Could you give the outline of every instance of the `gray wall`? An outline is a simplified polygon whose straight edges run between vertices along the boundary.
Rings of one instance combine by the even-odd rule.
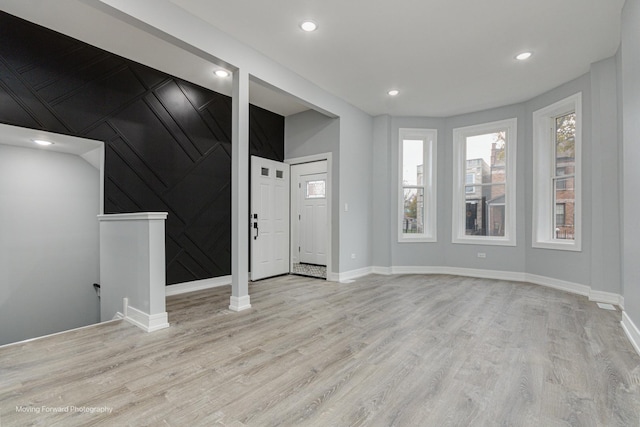
[[[374,119],[373,194],[373,224],[374,236],[373,265],[381,267],[400,266],[442,266],[528,273],[590,286],[595,290],[621,294],[620,261],[619,169],[617,71],[616,58],[610,58],[593,64],[589,73],[524,103],[447,118],[428,118],[380,116]],[[518,121],[516,228],[517,247],[451,244],[453,134],[455,128],[516,117]],[[532,116],[534,111],[554,103],[578,92],[583,92],[583,251],[577,252],[532,248],[533,155]],[[403,127],[438,129],[438,219],[438,241],[434,243],[397,243],[398,157],[398,130]],[[486,258],[477,258],[477,252],[486,252]]]
[[[98,222],[96,217],[99,212],[99,171],[77,156],[40,150],[0,145],[0,326],[0,345],[99,322],[99,301],[92,284],[98,282],[99,264]]]
[[[373,118],[354,108],[349,120],[340,120],[340,129],[340,243],[339,272],[347,272],[370,267],[372,259],[372,232],[373,228],[372,219],[372,192],[371,183],[373,155]],[[348,204],[348,211],[345,211],[345,204]]]
[[[336,118],[331,118],[312,110],[285,117],[285,160],[309,156],[324,153],[332,153],[332,180],[333,184],[332,193],[332,245],[331,260],[333,272],[338,272],[340,251],[339,247],[340,237],[339,231],[340,227],[339,220],[339,201],[340,189],[338,184],[340,175],[339,167],[340,161],[339,151],[340,131],[340,120]]]
[[[525,272],[525,251],[523,214],[524,210],[524,154],[521,148],[524,138],[524,105],[516,105],[448,118],[398,117],[379,116],[375,120],[373,196],[374,226],[375,245],[373,258],[377,267],[428,266],[442,266]],[[518,117],[518,128],[517,207],[518,211],[517,226],[517,247],[451,244],[451,215],[453,177],[452,173],[453,151],[453,128],[506,119]],[[399,187],[397,183],[398,176],[399,128],[423,128],[436,129],[438,133],[437,154],[437,243],[399,243],[397,237],[398,210],[397,205]],[[477,252],[486,252],[486,259],[477,258]]]
[[[399,266],[443,266],[445,261],[443,249],[448,237],[451,220],[448,216],[449,209],[445,208],[447,196],[450,204],[450,186],[446,184],[448,177],[451,173],[451,169],[446,167],[447,145],[445,138],[445,121],[441,119],[435,119],[415,117],[393,117],[391,121],[391,135],[389,151],[386,157],[389,171],[388,184],[390,191],[390,197],[384,201],[385,209],[389,211],[390,227],[390,242],[392,265]],[[399,217],[398,204],[400,187],[398,183],[399,171],[398,167],[399,155],[399,128],[424,128],[437,130],[437,209],[437,242],[431,243],[398,243],[398,225]]]
[[[636,325],[640,325],[640,229],[637,218],[640,211],[640,197],[637,192],[640,181],[640,75],[640,35],[638,30],[640,26],[640,0],[627,0],[622,13],[621,76],[621,84],[623,115],[623,197],[623,279],[625,303],[625,309],[627,314]]]
[[[393,213],[391,206],[391,196],[394,186],[390,169],[389,159],[391,156],[392,120],[389,115],[384,115],[373,118],[373,150],[371,183],[372,195],[372,264],[376,266],[388,266],[393,265],[391,253],[391,241],[395,229],[391,227]]]
[[[369,267],[372,261],[372,196],[371,185],[373,154],[373,118],[354,108],[349,108],[348,113],[349,120],[338,118],[331,118],[312,110],[285,117],[285,159],[289,159],[328,152],[332,152],[332,265],[333,273],[342,273]]]
[[[590,272],[592,235],[591,230],[592,219],[591,208],[591,176],[592,172],[591,163],[592,152],[591,141],[591,125],[592,121],[591,108],[591,90],[590,75],[586,74],[578,78],[533,99],[526,104],[527,129],[525,139],[525,154],[528,161],[523,165],[526,169],[527,184],[526,191],[526,209],[523,213],[526,217],[526,235],[527,243],[526,256],[528,273],[549,277],[589,286],[591,285]],[[533,197],[533,160],[532,113],[551,104],[582,91],[582,152],[582,251],[578,252],[531,248]]]
[[[620,207],[621,195],[620,162],[620,138],[618,124],[619,117],[617,84],[618,80],[616,58],[614,57],[593,64],[591,70],[592,117],[591,130],[592,153],[591,158],[591,210],[592,216],[591,231],[591,285],[593,289],[619,294],[623,294],[621,278],[621,232]]]
[[[453,117],[447,119],[444,138],[446,150],[446,156],[441,159],[443,169],[446,169],[444,185],[445,193],[444,204],[437,210],[442,213],[446,230],[443,234],[445,266],[455,267],[520,272],[525,272],[524,199],[525,177],[525,155],[523,147],[525,140],[526,119],[524,106],[519,104]],[[516,247],[488,245],[451,244],[452,211],[451,213],[453,177],[451,170],[453,163],[453,129],[457,128],[507,119],[517,118],[517,146],[516,185]],[[486,258],[477,258],[478,251],[486,254]]]

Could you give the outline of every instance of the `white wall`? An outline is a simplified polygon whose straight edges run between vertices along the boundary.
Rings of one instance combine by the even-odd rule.
[[[99,301],[92,284],[98,282],[99,272],[98,214],[99,210],[99,171],[78,156],[4,145],[0,145],[0,326],[0,345],[99,322]]]

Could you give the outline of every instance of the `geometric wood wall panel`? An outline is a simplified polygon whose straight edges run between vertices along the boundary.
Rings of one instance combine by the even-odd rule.
[[[231,258],[231,98],[168,75],[0,11],[0,122],[104,141],[106,147],[105,170],[105,214],[141,211],[165,211],[169,213],[166,224],[167,284],[230,275]],[[250,154],[280,161],[284,160],[284,117],[251,105],[250,110]]]

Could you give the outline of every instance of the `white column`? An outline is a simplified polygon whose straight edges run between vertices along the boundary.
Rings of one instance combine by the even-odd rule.
[[[232,276],[232,294],[229,308],[234,311],[241,311],[251,307],[248,290],[249,218],[249,197],[248,192],[249,178],[249,79],[246,70],[238,69],[233,74],[232,111],[232,211],[232,266],[231,270]]]

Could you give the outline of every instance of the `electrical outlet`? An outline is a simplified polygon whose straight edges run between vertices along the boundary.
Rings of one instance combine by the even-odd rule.
[[[351,259],[356,259],[356,254],[354,253],[351,254]]]
[[[480,252],[478,254],[477,252],[477,257],[480,258],[486,258],[486,253]]]

